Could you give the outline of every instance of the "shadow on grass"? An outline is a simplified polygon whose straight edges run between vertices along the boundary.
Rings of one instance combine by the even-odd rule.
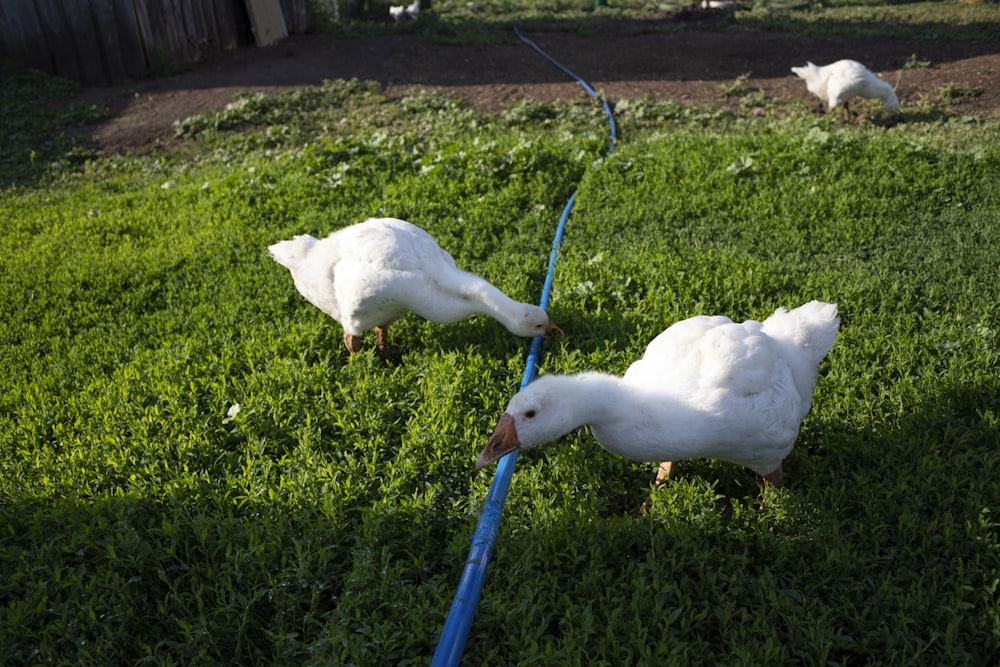
[[[44,175],[51,164],[80,164],[93,155],[68,128],[98,121],[105,117],[105,111],[100,105],[81,101],[79,97],[80,86],[65,79],[51,77],[35,70],[13,67],[9,63],[0,75],[0,141],[5,146],[0,158],[0,186],[31,184]]]
[[[1000,652],[995,626],[997,549],[1000,527],[991,512],[998,502],[997,387],[947,388],[892,426],[866,434],[853,433],[839,425],[810,423],[788,461],[789,484],[758,503],[758,486],[737,480],[745,471],[694,460],[677,480],[655,492],[648,514],[633,521],[615,508],[609,513],[581,513],[572,494],[558,505],[512,507],[472,633],[472,660],[482,659],[494,628],[517,628],[489,658],[517,662],[529,645],[605,658],[626,645],[629,655],[669,655],[673,647],[696,651],[711,646],[714,656],[747,651],[758,659],[794,656],[833,662],[906,658],[920,664],[955,661],[992,661]],[[599,494],[621,487],[619,474],[590,466],[599,479],[580,477],[579,485]],[[583,460],[564,450],[549,460],[550,476],[562,477],[558,469]],[[743,488],[724,513],[715,502],[738,487]],[[807,632],[790,618],[809,619]],[[593,457],[612,457],[594,447]]]
[[[633,464],[602,451],[585,432],[569,447],[553,446],[519,462],[503,526],[466,653],[472,663],[514,664],[543,653],[571,663],[597,657],[619,665],[643,655],[709,654],[699,665],[742,651],[760,661],[796,657],[807,662],[907,661],[911,664],[989,664],[1000,649],[990,618],[995,613],[998,525],[995,516],[1000,459],[996,443],[997,386],[945,387],[893,423],[860,433],[835,422],[810,421],[788,461],[788,484],[758,505],[759,480],[742,468],[698,460],[683,465],[680,478],[656,492],[650,513],[634,521],[627,512],[648,493],[654,466]],[[352,507],[340,508],[334,494],[250,495],[210,479],[192,480],[157,499],[123,496],[6,500],[1,507],[8,529],[0,546],[6,575],[0,588],[7,641],[0,654],[10,663],[36,660],[134,662],[152,655],[211,658],[219,662],[389,659],[390,663],[431,654],[462,566],[478,507],[469,512],[470,480],[448,479],[472,468],[470,460],[424,477],[415,470],[390,476]],[[736,495],[729,517],[717,505],[720,493]]]

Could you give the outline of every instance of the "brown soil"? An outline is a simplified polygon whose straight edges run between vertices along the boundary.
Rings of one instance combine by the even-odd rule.
[[[639,21],[611,21],[588,26],[586,31],[546,31],[524,35],[612,100],[645,96],[694,104],[723,98],[721,87],[750,72],[749,89],[763,91],[768,97],[807,100],[820,106],[788,68],[811,61],[822,65],[844,57],[859,60],[895,86],[902,66],[913,57],[931,65],[905,70],[896,89],[904,105],[932,98],[949,84],[979,91],[977,95],[954,98],[947,103],[950,113],[1000,120],[1000,44],[917,41],[846,37],[806,38],[746,29],[707,17],[696,17],[679,30],[669,30],[677,16]],[[268,93],[321,84],[324,79],[355,78],[380,82],[389,98],[404,96],[416,87],[447,92],[485,111],[497,111],[525,98],[544,101],[581,96],[583,88],[513,35],[507,43],[489,46],[450,46],[430,44],[411,34],[345,39],[324,35],[296,35],[271,48],[244,48],[181,74],[136,82],[131,85],[87,90],[87,98],[107,104],[112,113],[105,123],[88,129],[94,142],[104,152],[147,151],[173,143],[173,122],[206,110],[223,108],[237,93],[262,91]]]

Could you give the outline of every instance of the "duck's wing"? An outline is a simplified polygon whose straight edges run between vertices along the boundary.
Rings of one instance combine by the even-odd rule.
[[[787,364],[781,359],[779,346],[762,331],[762,323],[755,321],[734,324],[729,318],[719,316],[701,316],[680,322],[667,329],[651,342],[642,358],[629,368],[624,379],[631,384],[689,399],[705,393],[707,401],[720,394],[743,397],[774,390],[775,385],[790,381]]]
[[[630,367],[624,379],[627,383],[661,395],[673,405],[680,404],[690,409],[692,417],[687,423],[671,425],[674,440],[696,442],[697,448],[686,455],[718,458],[748,466],[761,474],[771,473],[791,449],[800,421],[800,398],[778,345],[764,333],[760,322],[752,321],[737,324],[725,317],[699,317],[673,326],[654,339],[643,358]]]
[[[370,220],[342,231],[351,233],[339,239],[341,259],[337,264],[334,277],[337,299],[345,316],[345,328],[349,319],[354,327],[362,330],[389,324],[411,310],[430,320],[442,322],[454,321],[468,315],[470,311],[467,303],[452,305],[456,282],[468,275],[456,268],[454,259],[426,232],[415,225],[398,219],[387,218]]]
[[[779,350],[774,341],[762,333],[762,323],[752,320],[739,324],[733,323],[720,326],[707,331],[695,344],[692,353],[688,355],[689,364],[685,367],[690,377],[701,389],[726,392],[734,396],[747,397],[771,390],[778,378],[787,373],[787,367],[779,357]]]
[[[840,105],[854,97],[861,94],[871,73],[862,65],[854,61],[846,60],[835,63],[827,81],[827,93],[829,97],[829,103],[831,107]]]
[[[342,245],[349,250],[353,260],[360,265],[366,265],[373,271],[395,271],[433,275],[442,270],[451,270],[455,268],[455,262],[451,255],[441,248],[435,239],[421,228],[408,222],[392,218],[368,219],[367,221],[343,231],[351,230],[351,236],[342,240]]]
[[[633,363],[628,369],[623,379],[629,384],[656,390],[665,391],[675,386],[681,386],[692,376],[693,366],[697,366],[698,346],[708,332],[718,327],[733,324],[729,318],[722,316],[697,316],[673,324],[654,338],[647,347],[642,358]]]
[[[494,300],[506,300],[505,296],[483,278],[459,268],[451,254],[442,248],[435,239],[422,229],[404,221],[394,220],[386,224],[392,231],[392,239],[383,239],[381,246],[393,245],[393,256],[382,259],[383,296],[407,304],[408,309],[429,320],[442,323],[455,322],[477,312],[490,312],[483,302]]]
[[[387,326],[409,310],[406,293],[408,285],[419,279],[423,264],[413,248],[413,229],[422,234],[422,230],[403,221],[392,219],[369,219],[362,223],[342,229],[324,240],[327,260],[322,270],[330,287],[330,298],[336,302],[342,315],[341,321],[347,331],[358,334],[377,326]]]

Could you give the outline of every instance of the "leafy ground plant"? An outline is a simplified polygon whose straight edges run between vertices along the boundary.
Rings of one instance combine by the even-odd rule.
[[[105,112],[100,107],[78,101],[75,96],[80,86],[67,80],[48,76],[34,70],[8,66],[6,71],[0,73],[0,142],[6,147],[0,155],[0,188],[29,181],[45,173],[50,163],[80,163],[90,154],[73,136],[69,128],[98,120]]]
[[[685,461],[678,479],[653,493],[654,467],[611,457],[583,430],[520,458],[491,571],[466,651],[468,664],[632,664],[673,661],[691,664],[990,664],[1000,657],[998,475],[1000,320],[994,264],[1000,237],[1000,128],[966,121],[852,127],[794,112],[782,118],[743,117],[645,100],[620,102],[626,139],[609,157],[600,114],[589,104],[523,104],[489,117],[432,94],[389,104],[366,83],[332,81],[315,99],[265,98],[181,125],[196,140],[176,155],[102,159],[50,171],[49,179],[0,192],[5,227],[0,236],[0,365],[0,510],[5,528],[0,541],[0,660],[5,664],[426,664],[433,651],[491,475],[474,469],[475,456],[521,376],[525,344],[485,317],[443,327],[408,316],[395,329],[399,363],[383,369],[372,352],[348,357],[336,325],[297,295],[286,272],[265,256],[268,243],[301,232],[323,234],[373,214],[405,217],[429,229],[457,260],[523,301],[537,299],[555,223],[570,192],[578,193],[557,274],[551,314],[569,335],[547,348],[544,372],[595,369],[621,373],[670,322],[704,312],[756,318],[815,297],[838,302],[843,318],[841,337],[821,369],[815,405],[786,464],[787,484],[762,501],[759,481],[748,471],[714,461]],[[650,496],[651,509],[637,521],[630,514]]]
[[[1000,10],[995,3],[909,2],[894,3],[842,0],[820,3],[787,2],[779,0],[767,2],[753,3],[748,11],[739,13],[739,20],[744,25],[810,36],[828,36],[832,34],[856,35],[868,35],[873,37],[930,40],[992,42],[1000,16]]]

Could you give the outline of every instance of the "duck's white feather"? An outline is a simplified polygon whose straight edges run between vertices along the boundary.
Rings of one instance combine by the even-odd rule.
[[[827,103],[831,110],[846,103],[855,96],[870,99],[882,99],[888,113],[895,114],[899,112],[899,100],[892,86],[877,76],[860,63],[854,60],[844,59],[825,66],[818,66],[809,61],[805,67],[792,67],[791,71],[804,80],[809,91]]]
[[[390,17],[397,21],[408,19],[414,20],[418,18],[420,6],[419,0],[414,0],[414,2],[409,5],[391,6],[389,8],[389,13]]]
[[[545,335],[549,320],[544,310],[509,298],[483,278],[459,269],[454,260],[428,233],[413,224],[393,218],[372,219],[341,229],[322,239],[301,235],[268,247],[272,257],[290,270],[295,286],[305,299],[342,324],[346,333],[357,336],[374,327],[386,326],[411,311],[424,318],[438,323],[452,323],[476,313],[491,315],[517,336]]]
[[[813,301],[793,310],[780,309],[764,321],[733,322],[724,316],[698,316],[673,324],[650,343],[643,357],[631,365],[622,378],[598,373],[542,376],[512,398],[504,415],[512,417],[518,446],[526,448],[548,442],[582,425],[588,425],[601,446],[612,452],[637,461],[673,461],[696,457],[714,458],[743,465],[764,476],[776,470],[791,450],[801,424],[809,410],[819,363],[835,342],[839,326],[836,305]],[[479,462],[490,462],[489,444]]]

